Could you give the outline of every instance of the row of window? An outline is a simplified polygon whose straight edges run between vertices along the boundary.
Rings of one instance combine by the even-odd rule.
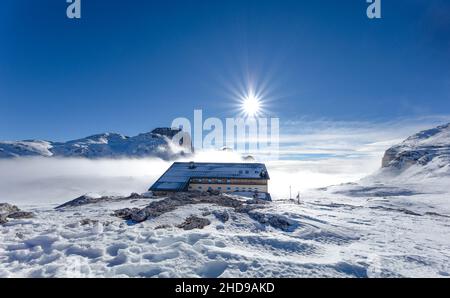
[[[198,182],[205,182],[212,183],[213,181],[219,183],[223,183],[223,182],[225,179],[210,179],[204,178],[206,179],[198,178],[196,179],[194,179]],[[230,179],[226,179],[227,184],[231,183],[231,181]],[[241,170],[240,169],[239,174],[241,174],[244,172]],[[246,172],[244,173],[249,174],[249,171],[247,170],[244,171]],[[258,173],[256,170],[255,173]]]
[[[212,182],[219,183],[223,183],[224,181],[224,179],[202,179],[198,178],[200,179],[195,179],[195,181],[200,183],[203,182],[214,183]],[[226,179],[226,183],[229,184],[231,183],[231,180],[230,179]]]
[[[234,187],[234,191],[258,191],[258,189],[257,187],[251,188],[253,187]],[[196,188],[197,190],[201,190],[204,188],[201,186],[197,186]],[[227,192],[232,190],[232,187],[226,187]],[[222,187],[217,187],[214,189],[221,191],[222,189]],[[214,188],[210,186],[206,189],[209,190],[213,190]],[[191,186],[189,186],[189,189],[191,190],[194,188]]]

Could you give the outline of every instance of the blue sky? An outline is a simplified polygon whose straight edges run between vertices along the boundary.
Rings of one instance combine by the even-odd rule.
[[[365,13],[367,5],[365,0],[336,1],[332,0],[287,1],[247,0],[122,1],[82,0],[82,20],[68,20],[65,14],[66,4],[64,0],[3,0],[0,6],[0,139],[27,139],[32,138],[66,140],[106,131],[113,131],[131,135],[150,130],[157,126],[168,126],[175,117],[192,117],[194,108],[202,108],[205,116],[228,117],[234,115],[235,99],[232,91],[243,89],[251,82],[265,91],[268,115],[280,117],[281,121],[294,123],[299,119],[373,123],[387,123],[396,119],[450,114],[450,2],[443,0],[382,1],[383,20],[369,20]]]

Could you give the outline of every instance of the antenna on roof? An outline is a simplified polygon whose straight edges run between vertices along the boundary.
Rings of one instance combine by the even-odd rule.
[[[189,169],[194,169],[196,167],[194,161],[190,161],[189,164]]]

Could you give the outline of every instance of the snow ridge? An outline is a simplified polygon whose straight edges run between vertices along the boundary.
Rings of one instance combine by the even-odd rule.
[[[450,123],[435,128],[423,131],[411,136],[401,143],[390,148],[386,151],[382,161],[382,167],[384,172],[389,171],[397,174],[403,174],[407,172],[410,174],[426,176],[446,176],[450,175]]]
[[[93,135],[85,138],[63,142],[57,142],[37,140],[11,141],[0,142],[0,158],[11,158],[33,156],[56,157],[72,157],[95,158],[146,157],[152,156],[167,159],[171,159],[184,152],[179,150],[172,143],[169,137],[180,131],[176,129],[166,129],[168,135],[157,133],[162,131],[160,128],[148,133],[144,133],[131,137],[116,133],[105,133]]]

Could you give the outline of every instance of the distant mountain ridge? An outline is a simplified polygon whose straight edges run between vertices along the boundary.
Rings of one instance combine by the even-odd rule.
[[[394,171],[398,174],[406,171],[415,175],[419,174],[427,176],[437,176],[450,175],[450,123],[434,128],[422,131],[409,137],[401,143],[390,148],[386,151],[382,160],[382,170],[389,170]]]
[[[150,132],[131,137],[116,133],[106,133],[93,135],[85,138],[64,142],[56,142],[41,140],[5,141],[0,142],[0,158],[11,158],[37,156],[50,157],[72,157],[95,158],[148,157],[157,157],[165,159],[171,159],[186,154],[177,144],[172,144],[171,138],[181,130],[172,128],[157,128]]]

